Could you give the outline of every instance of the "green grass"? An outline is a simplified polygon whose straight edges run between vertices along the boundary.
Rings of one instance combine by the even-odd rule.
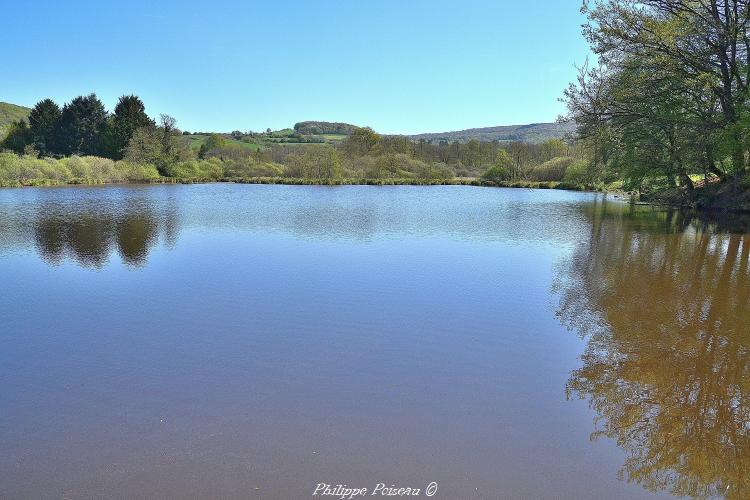
[[[11,123],[20,119],[28,119],[30,108],[25,107],[3,102],[0,102],[0,139],[4,138]]]
[[[183,140],[187,141],[191,148],[197,151],[204,142],[208,139],[209,135],[192,134],[194,135],[186,135],[182,136]],[[236,146],[253,151],[263,148],[262,145],[255,143],[251,143],[245,142],[231,138],[225,137],[227,144]]]
[[[333,142],[339,142],[347,138],[348,137],[347,135],[333,134],[322,134],[322,136],[326,141]]]

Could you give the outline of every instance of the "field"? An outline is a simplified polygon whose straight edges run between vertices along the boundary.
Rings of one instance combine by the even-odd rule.
[[[192,149],[198,150],[203,143],[208,139],[208,135],[200,134],[195,134],[191,135],[184,135],[182,139],[187,141]],[[255,143],[245,142],[241,140],[237,140],[228,136],[224,136],[228,144],[240,147],[254,151],[262,148],[262,145]]]
[[[323,134],[322,136],[326,141],[334,143],[337,143],[343,140],[347,137],[347,135],[337,134]]]

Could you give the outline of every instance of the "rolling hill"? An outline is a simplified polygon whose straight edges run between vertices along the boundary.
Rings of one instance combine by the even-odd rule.
[[[535,143],[540,143],[549,139],[559,139],[575,131],[575,124],[568,122],[560,123],[554,122],[552,123],[537,123],[525,125],[516,125],[466,129],[467,130],[436,133],[425,133],[408,136],[414,139],[422,139],[436,141],[442,140],[464,142],[473,139],[481,141],[517,141]]]
[[[3,102],[0,102],[0,139],[5,136],[8,127],[12,122],[22,118],[27,120],[30,110],[31,109],[25,107]]]

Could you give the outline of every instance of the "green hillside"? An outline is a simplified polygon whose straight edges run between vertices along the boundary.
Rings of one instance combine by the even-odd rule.
[[[14,121],[21,119],[27,119],[30,111],[30,109],[25,107],[3,102],[0,102],[0,138],[4,137],[7,131],[8,126]]]
[[[312,121],[306,121],[304,122],[299,122],[294,125],[294,130],[298,133],[304,135],[323,135],[346,136],[350,135],[355,126],[351,124],[338,122]]]
[[[457,141],[464,142],[473,139],[481,141],[518,141],[532,143],[540,143],[550,139],[560,139],[573,132],[575,127],[572,123],[554,123],[539,123],[523,125],[516,125],[475,128],[463,130],[438,133],[425,133],[408,136],[414,139],[422,139],[436,141],[445,140],[449,142]]]

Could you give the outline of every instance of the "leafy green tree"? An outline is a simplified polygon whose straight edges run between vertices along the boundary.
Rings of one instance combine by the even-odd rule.
[[[317,146],[313,147],[308,147],[287,157],[287,168],[285,174],[290,177],[294,177],[311,179],[328,180],[341,177],[342,169],[340,154],[334,148],[323,146]]]
[[[198,154],[199,158],[205,158],[208,154],[210,152],[217,149],[225,148],[228,144],[228,142],[225,138],[218,134],[211,134],[206,140],[200,147]]]
[[[485,180],[493,182],[498,182],[510,180],[514,177],[515,166],[513,160],[507,151],[503,149],[498,151],[494,164],[487,170],[485,172],[482,177]]]
[[[50,99],[44,99],[36,104],[32,109],[29,116],[29,131],[31,139],[31,143],[36,151],[43,156],[59,152],[59,141],[61,110],[57,104]]]
[[[583,68],[577,83],[565,92],[571,116],[578,126],[578,133],[592,154],[592,162],[615,172],[621,177],[632,179],[663,176],[678,183],[688,194],[692,188],[691,173],[714,174],[723,179],[733,176],[739,178],[747,172],[747,154],[750,138],[747,115],[750,79],[750,4],[745,0],[600,0],[585,3],[583,9],[589,19],[583,31],[599,61],[599,68]]]
[[[161,175],[168,176],[171,167],[179,162],[191,159],[194,155],[189,148],[181,139],[181,133],[175,126],[177,121],[169,115],[161,115],[160,126],[148,126],[137,129],[125,150],[125,159],[135,163],[145,163],[154,165]]]
[[[130,140],[125,150],[125,159],[133,163],[140,164],[150,164],[156,166],[163,164],[161,134],[156,126],[146,126],[136,130]]]
[[[345,152],[351,157],[362,156],[369,154],[381,140],[381,136],[368,127],[361,128],[356,126],[348,138],[343,141],[343,147]]]
[[[102,139],[107,127],[108,114],[102,103],[93,93],[89,95],[77,97],[63,107],[60,119],[60,136],[61,142],[60,149],[62,153],[70,155],[98,155],[102,153]]]

